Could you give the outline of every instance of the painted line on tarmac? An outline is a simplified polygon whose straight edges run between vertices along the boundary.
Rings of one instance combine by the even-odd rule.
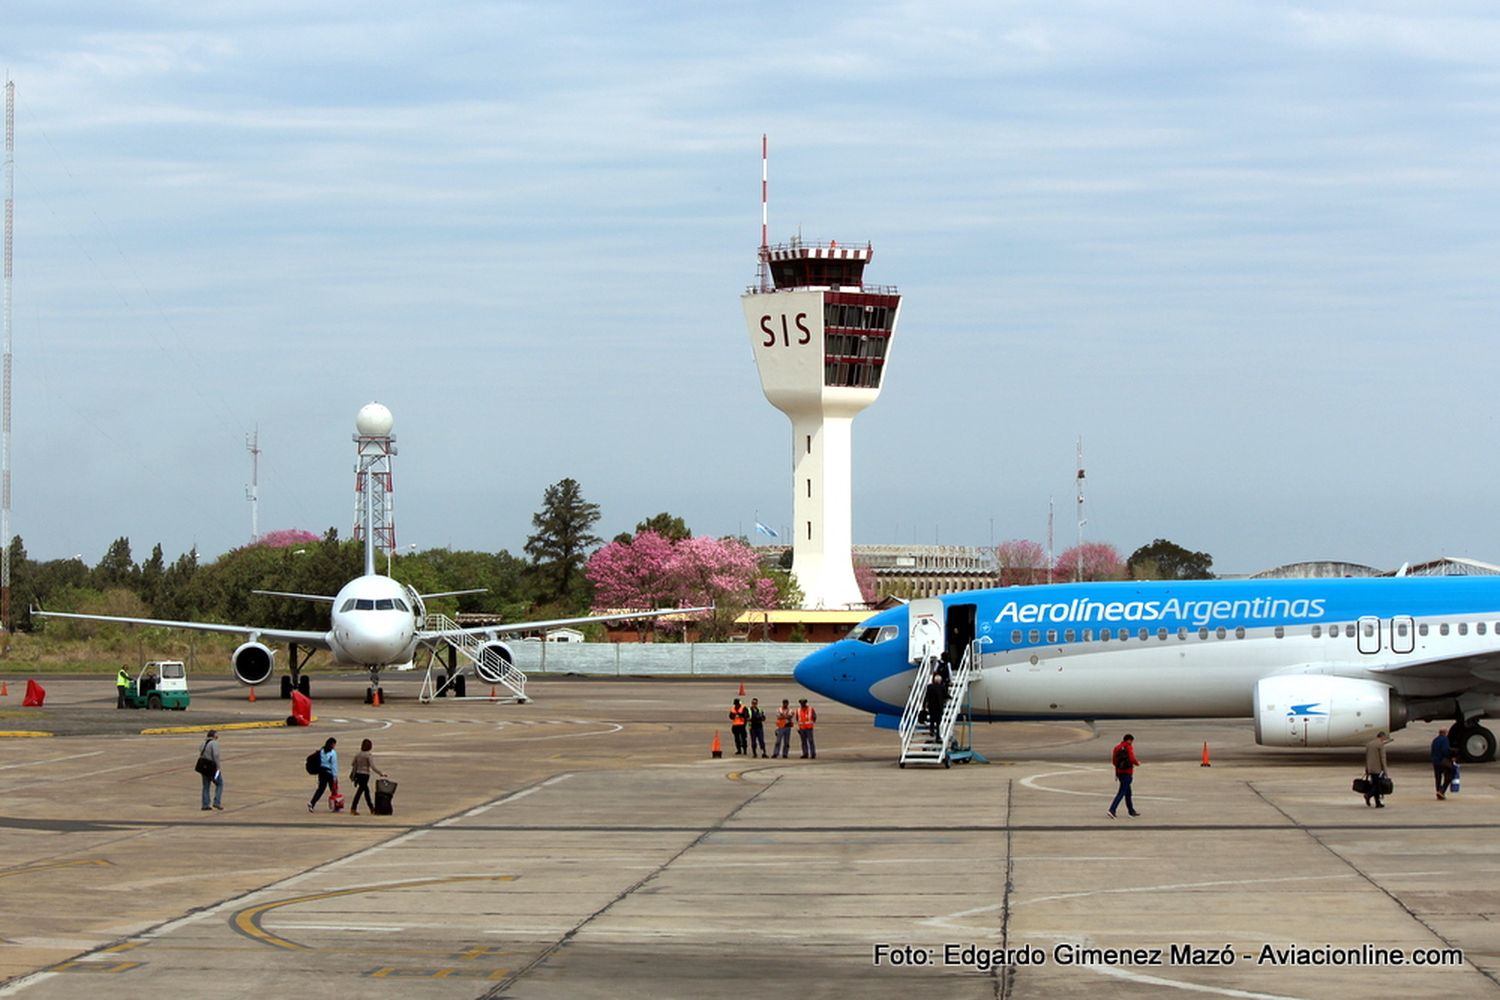
[[[1108,769],[1096,767],[1079,767],[1033,774],[1019,781],[1020,785],[1035,791],[1059,794],[1093,797],[1112,797],[1115,791],[1082,791],[1045,786],[1038,783],[1039,779],[1062,775],[1092,774]],[[1171,797],[1143,795],[1137,794],[1134,799],[1144,801],[1174,802],[1183,800]]]
[[[140,731],[140,735],[159,735],[197,733],[210,730],[221,731],[278,728],[284,729],[290,728],[284,720],[212,724],[148,728]],[[319,721],[319,717],[313,716],[310,721],[315,722]]]
[[[0,770],[5,770],[46,765],[63,761],[103,755],[104,751],[94,751],[83,753],[75,754],[36,761],[4,765],[0,765]]]
[[[0,731],[0,738],[31,738],[52,737],[56,734],[46,731]]]
[[[455,817],[451,817],[434,823],[434,827],[448,827],[460,822],[483,814],[491,809],[526,797],[542,789],[558,783],[572,776],[571,772],[558,775],[526,788],[509,794],[497,800],[473,808]]]
[[[41,871],[45,871],[68,867],[85,866],[113,866],[113,862],[103,859],[79,859],[63,861],[38,863],[23,865],[8,869],[0,870],[0,878],[7,878]]]
[[[475,881],[505,882],[516,880],[516,875],[471,875],[420,879],[323,891],[252,906],[239,911],[232,916],[230,924],[235,931],[259,943],[287,950],[315,950],[310,946],[296,942],[266,930],[261,922],[265,914],[284,907],[356,895]]]

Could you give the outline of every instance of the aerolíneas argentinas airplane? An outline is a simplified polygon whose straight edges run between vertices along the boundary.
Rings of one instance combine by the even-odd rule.
[[[956,664],[970,644],[978,658],[970,689],[975,721],[1253,716],[1257,743],[1275,747],[1356,745],[1415,720],[1453,719],[1450,740],[1467,762],[1494,759],[1496,736],[1478,720],[1500,713],[1500,577],[1402,577],[1362,579],[1095,583],[1013,587],[942,596],[945,647]],[[844,638],[802,660],[795,679],[815,692],[876,715],[876,725],[896,725],[918,670],[908,647],[908,608],[875,613]]]

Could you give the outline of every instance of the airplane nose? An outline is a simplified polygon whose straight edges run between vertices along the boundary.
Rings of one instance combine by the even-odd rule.
[[[834,651],[834,647],[830,646],[814,652],[803,658],[794,669],[794,680],[804,687],[826,697],[830,697],[835,663],[841,658]]]

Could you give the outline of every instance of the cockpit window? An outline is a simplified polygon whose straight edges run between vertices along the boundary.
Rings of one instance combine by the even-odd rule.
[[[898,627],[893,625],[878,627],[868,627],[861,625],[852,630],[848,638],[871,644],[883,643],[897,638],[899,631]]]
[[[396,610],[403,612],[408,612],[410,610],[404,600],[398,598],[393,600],[393,604]]]
[[[356,603],[356,610],[374,610],[375,602],[373,599],[358,599]]]
[[[393,600],[388,598],[386,599],[377,599],[375,603],[375,610],[393,610]]]
[[[356,605],[356,600],[352,598],[346,600],[339,610],[342,612],[348,612],[354,610]]]

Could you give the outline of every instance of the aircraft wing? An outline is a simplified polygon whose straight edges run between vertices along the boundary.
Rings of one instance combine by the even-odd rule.
[[[560,627],[571,625],[650,618],[699,613],[714,610],[710,607],[690,608],[665,608],[646,611],[626,612],[604,615],[575,617],[468,627],[444,630],[418,631],[416,637],[420,641],[434,640],[461,635],[478,635],[485,636]]]
[[[1389,676],[1393,682],[1402,678],[1451,680],[1457,684],[1488,690],[1500,691],[1500,651],[1432,659],[1408,661],[1390,664],[1374,669],[1373,673]]]
[[[164,627],[206,632],[241,635],[250,640],[291,643],[322,649],[328,649],[327,631],[305,631],[202,622],[153,619],[32,610],[32,617],[77,620]]]

